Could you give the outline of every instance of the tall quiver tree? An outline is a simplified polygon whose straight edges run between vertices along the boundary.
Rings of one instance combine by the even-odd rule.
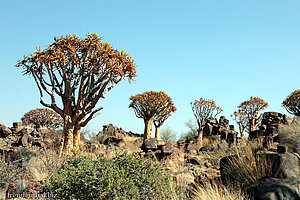
[[[296,90],[290,94],[283,102],[282,105],[289,113],[294,115],[298,117],[300,117],[300,90]]]
[[[40,93],[40,103],[44,106],[52,109],[63,117],[63,137],[61,143],[61,153],[70,153],[72,149],[78,149],[80,138],[80,128],[85,126],[88,122],[98,114],[102,107],[94,109],[99,99],[104,98],[104,94],[112,89],[119,82],[126,77],[131,81],[136,75],[136,67],[132,58],[123,50],[121,52],[111,47],[108,42],[102,42],[101,38],[96,33],[86,34],[86,38],[78,38],[75,34],[53,39],[54,41],[42,51],[40,47],[32,54],[25,57],[17,63],[16,67],[23,67],[24,71],[24,75],[32,75]],[[50,103],[46,103],[43,98],[45,93],[50,96]],[[57,104],[57,99],[61,100],[62,105],[61,109]]]
[[[198,145],[202,146],[203,131],[203,127],[206,121],[209,117],[215,117],[220,113],[223,111],[220,107],[216,106],[214,100],[206,100],[202,98],[199,99],[201,100],[195,100],[195,101],[190,103],[195,117],[198,125],[198,136],[197,141]]]
[[[245,101],[244,101],[237,107],[239,108],[238,111],[239,112],[245,113],[247,120],[248,126],[249,127],[245,129],[249,131],[250,132],[256,130],[257,126],[258,125],[262,115],[260,112],[265,109],[268,105],[268,102],[266,102],[262,99],[258,97],[254,96],[255,97],[251,96],[249,100]]]
[[[176,108],[172,100],[166,93],[162,91],[158,92],[154,91],[149,91],[151,92],[143,92],[145,93],[135,95],[130,97],[131,102],[129,106],[131,108],[133,108],[136,116],[143,119],[145,124],[144,135],[144,142],[146,138],[147,139],[150,139],[152,134],[152,125],[155,119],[158,127],[160,127],[166,119],[170,116],[171,112],[175,112]]]

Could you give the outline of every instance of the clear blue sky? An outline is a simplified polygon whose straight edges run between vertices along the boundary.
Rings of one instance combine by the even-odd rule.
[[[165,122],[164,126],[168,126],[180,134],[188,129],[183,124],[194,117],[189,103],[201,97],[208,99],[214,99],[217,105],[222,107],[224,112],[220,114],[229,118],[239,103],[253,96],[258,96],[269,102],[269,106],[265,111],[275,111],[286,113],[280,104],[289,94],[300,86],[300,0],[197,0],[193,1],[159,0],[146,1],[140,0],[130,1],[116,0],[89,1],[69,0],[27,1],[0,0],[0,7],[0,64],[2,71],[0,81],[1,88],[0,109],[0,122],[10,127],[13,121],[19,121],[24,113],[35,108],[42,107],[39,103],[39,95],[33,79],[26,76],[22,76],[21,69],[14,67],[18,60],[29,53],[33,52],[38,45],[44,47],[52,42],[54,37],[75,33],[82,38],[89,32],[97,32],[104,40],[109,42],[113,47],[130,53],[136,61],[138,73],[135,83],[131,84],[123,82],[107,93],[106,98],[99,101],[98,106],[104,107],[100,115],[87,124],[89,128],[96,132],[102,130],[102,125],[110,123],[122,127],[127,131],[142,133],[144,127],[143,120],[135,117],[133,110],[128,108],[130,96],[150,90],[165,91],[174,101],[177,111]]]

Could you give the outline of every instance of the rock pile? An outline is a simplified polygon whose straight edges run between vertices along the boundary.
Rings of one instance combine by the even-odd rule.
[[[249,139],[253,139],[262,138],[265,144],[267,145],[268,143],[277,142],[278,140],[278,128],[283,125],[290,124],[292,121],[293,120],[289,117],[287,115],[276,112],[265,112],[262,117],[261,125],[260,125],[258,130],[252,131],[251,131],[249,135]]]
[[[116,143],[122,140],[125,136],[138,137],[142,137],[142,135],[131,132],[132,131],[127,132],[122,129],[122,128],[115,126],[113,124],[109,124],[107,125],[103,125],[103,130],[101,131],[97,134],[97,138],[98,138],[100,143],[103,144]]]
[[[207,119],[206,123],[204,124],[203,131],[203,137],[211,138],[217,140],[225,140],[229,145],[234,144],[236,144],[237,133],[238,132],[234,131],[234,127],[233,125],[229,125],[229,120],[227,119],[223,116],[221,116],[219,120],[219,121],[215,118],[211,117]]]

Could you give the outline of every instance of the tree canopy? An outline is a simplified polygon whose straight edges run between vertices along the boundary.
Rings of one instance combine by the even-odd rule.
[[[104,98],[104,94],[112,89],[118,83],[127,77],[130,82],[136,75],[136,66],[133,59],[124,50],[119,51],[110,46],[108,42],[103,42],[101,38],[95,33],[87,34],[85,38],[78,38],[75,34],[66,36],[62,36],[59,38],[54,38],[53,42],[43,50],[37,46],[37,51],[25,57],[17,63],[16,67],[21,67],[24,69],[23,73],[33,76],[40,94],[40,103],[44,106],[52,109],[64,118],[64,144],[68,143],[68,147],[64,146],[64,151],[70,151],[74,140],[74,147],[78,149],[80,127],[84,127],[90,120],[98,114],[102,107],[94,109],[99,99]],[[50,102],[46,102],[43,98],[45,93],[50,96]],[[62,107],[59,107],[57,103],[57,97],[61,98]]]
[[[300,116],[300,90],[296,90],[294,91],[284,100],[282,104],[285,109],[291,114],[292,114],[298,117]]]

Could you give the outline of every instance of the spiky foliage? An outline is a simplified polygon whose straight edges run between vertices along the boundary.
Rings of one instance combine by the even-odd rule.
[[[161,91],[157,92],[158,91],[151,91],[149,92],[143,92],[145,93],[135,95],[130,97],[131,102],[129,106],[129,107],[134,109],[135,115],[139,118],[140,118],[144,119],[145,125],[144,136],[144,140],[147,139],[151,138],[151,127],[154,120],[158,121],[160,126],[171,114],[171,112],[175,112],[176,108],[172,100],[165,92]]]
[[[198,125],[198,144],[201,145],[202,145],[202,132],[203,126],[206,121],[209,117],[215,117],[220,113],[223,111],[221,107],[216,106],[215,101],[211,99],[205,100],[207,99],[200,98],[200,100],[195,100],[195,101],[190,103],[195,117]]]
[[[300,90],[296,90],[290,94],[283,102],[282,104],[285,109],[290,113],[298,117],[300,116]]]
[[[54,41],[42,51],[40,46],[36,52],[25,57],[17,63],[16,67],[22,67],[24,70],[23,74],[33,76],[40,93],[40,103],[44,106],[52,109],[62,117],[64,122],[64,135],[62,143],[62,152],[69,153],[73,148],[78,149],[80,134],[80,128],[85,126],[90,120],[98,114],[102,107],[94,109],[99,99],[107,92],[123,79],[127,77],[130,82],[136,75],[136,67],[132,58],[123,49],[121,52],[111,47],[108,42],[102,42],[102,39],[95,33],[87,34],[85,38],[78,38],[76,34],[54,38]],[[44,102],[43,97],[46,92],[50,97],[50,103]],[[62,102],[63,108],[59,107],[55,101],[60,98]]]
[[[61,126],[62,126],[63,122],[62,117],[52,110],[45,108],[38,108],[29,111],[25,113],[23,117],[21,119],[23,124],[26,125],[31,125],[37,128],[43,127],[56,129],[57,128]]]
[[[267,102],[260,98],[255,96],[251,96],[249,100],[245,101],[242,102],[238,107],[238,112],[247,114],[246,115],[246,116],[248,123],[248,130],[249,132],[255,130],[260,120],[262,115],[260,112],[265,109],[268,105],[268,102]]]
[[[236,120],[236,122],[239,127],[240,136],[243,137],[244,135],[244,131],[246,130],[248,123],[248,121],[246,113],[240,110],[236,111],[230,116],[232,117],[235,122]]]

